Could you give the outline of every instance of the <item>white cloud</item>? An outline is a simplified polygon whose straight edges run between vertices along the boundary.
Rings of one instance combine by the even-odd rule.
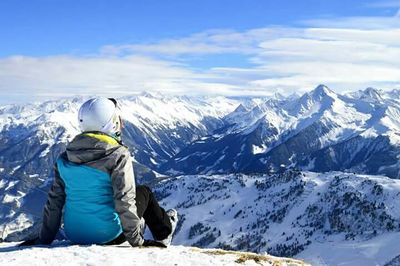
[[[57,95],[86,94],[120,95],[129,94],[144,90],[158,90],[168,93],[182,93],[192,89],[194,93],[202,86],[208,90],[212,89],[218,90],[217,84],[210,84],[195,80],[209,77],[206,75],[192,72],[181,65],[140,56],[118,57],[86,57],[82,58],[66,56],[59,56],[40,58],[15,56],[7,58],[0,59],[0,92],[12,94],[22,94],[26,93],[40,95],[46,95],[53,94]]]
[[[364,87],[371,86],[387,89],[399,86],[400,76],[400,45],[397,40],[400,35],[400,29],[387,28],[383,29],[369,29],[311,28],[301,29],[297,28],[266,29],[254,30],[252,34],[257,39],[253,54],[248,55],[248,59],[253,63],[254,67],[214,67],[209,71],[217,76],[220,82],[233,83],[240,88],[260,94],[266,94],[277,90],[288,93],[306,91],[321,83],[325,83],[339,91],[346,91],[350,89],[360,89]],[[241,52],[246,55],[249,48]],[[246,31],[243,36],[250,36]]]
[[[392,88],[400,86],[400,45],[398,41],[400,34],[400,23],[397,17],[365,17],[328,20],[308,21],[307,27],[269,27],[244,31],[222,30],[212,30],[195,34],[179,39],[162,40],[156,43],[119,45],[102,47],[97,56],[77,57],[67,56],[31,57],[18,56],[0,59],[0,95],[35,95],[39,96],[83,94],[124,95],[146,90],[156,90],[164,93],[187,94],[268,95],[278,91],[282,93],[302,92],[310,89],[321,83],[325,83],[340,92],[370,86],[382,88]],[[195,60],[207,58],[210,62],[215,55],[224,55],[228,56],[233,54],[243,56],[248,62],[245,67],[239,64],[221,67],[217,65],[199,70],[191,65]]]

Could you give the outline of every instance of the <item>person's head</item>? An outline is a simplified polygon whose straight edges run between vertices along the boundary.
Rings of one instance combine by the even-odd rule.
[[[83,132],[92,131],[99,131],[105,133],[118,139],[120,139],[122,125],[122,121],[120,115],[120,111],[116,100],[112,98],[96,97],[98,98],[93,98],[87,101],[81,106],[79,110],[78,117],[80,127]]]

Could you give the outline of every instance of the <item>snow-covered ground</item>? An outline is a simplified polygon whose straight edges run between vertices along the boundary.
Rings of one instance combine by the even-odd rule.
[[[88,246],[68,245],[63,242],[58,242],[50,248],[46,247],[17,247],[15,243],[6,243],[0,244],[0,265],[41,265],[108,265],[143,265],[147,266],[158,265],[168,266],[169,265],[194,265],[198,266],[223,265],[262,265],[301,266],[310,265],[301,261],[287,258],[280,258],[267,255],[260,255],[252,253],[236,252],[230,252],[214,249],[203,249],[180,246],[172,246],[168,248],[132,248],[126,245],[118,246],[102,246],[94,245]]]

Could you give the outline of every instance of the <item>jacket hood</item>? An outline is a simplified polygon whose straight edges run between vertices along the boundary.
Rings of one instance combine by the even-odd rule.
[[[85,132],[78,135],[67,145],[66,152],[67,157],[70,162],[77,163],[84,163],[96,160],[104,157],[108,155],[117,149],[122,145],[117,140],[103,133],[99,132]]]

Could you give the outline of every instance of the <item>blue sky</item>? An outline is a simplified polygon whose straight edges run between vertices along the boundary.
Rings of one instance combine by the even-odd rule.
[[[123,95],[145,90],[152,90],[176,94],[267,95],[278,91],[282,93],[303,92],[321,83],[325,83],[338,91],[374,86],[386,89],[399,87],[399,64],[392,59],[400,54],[398,39],[400,32],[400,1],[291,0],[275,1],[260,0],[238,1],[228,0],[156,1],[89,0],[77,1],[51,0],[1,0],[0,5],[0,84],[1,103],[15,102],[33,99],[45,99],[76,94],[103,94]]]
[[[112,44],[139,43],[155,41],[166,38],[184,37],[190,34],[211,29],[227,29],[244,30],[263,27],[272,25],[289,26],[301,25],[301,22],[309,19],[352,16],[359,16],[388,15],[395,14],[397,8],[375,8],[371,5],[374,1],[364,1],[360,0],[344,1],[305,0],[301,1],[289,0],[272,1],[260,0],[241,1],[229,0],[178,0],[166,1],[160,0],[126,1],[116,0],[112,1],[96,0],[71,1],[59,0],[34,0],[30,1],[12,0],[1,0],[0,5],[0,17],[1,33],[0,56],[20,55],[43,56],[61,54],[78,54],[95,53],[102,46]]]

